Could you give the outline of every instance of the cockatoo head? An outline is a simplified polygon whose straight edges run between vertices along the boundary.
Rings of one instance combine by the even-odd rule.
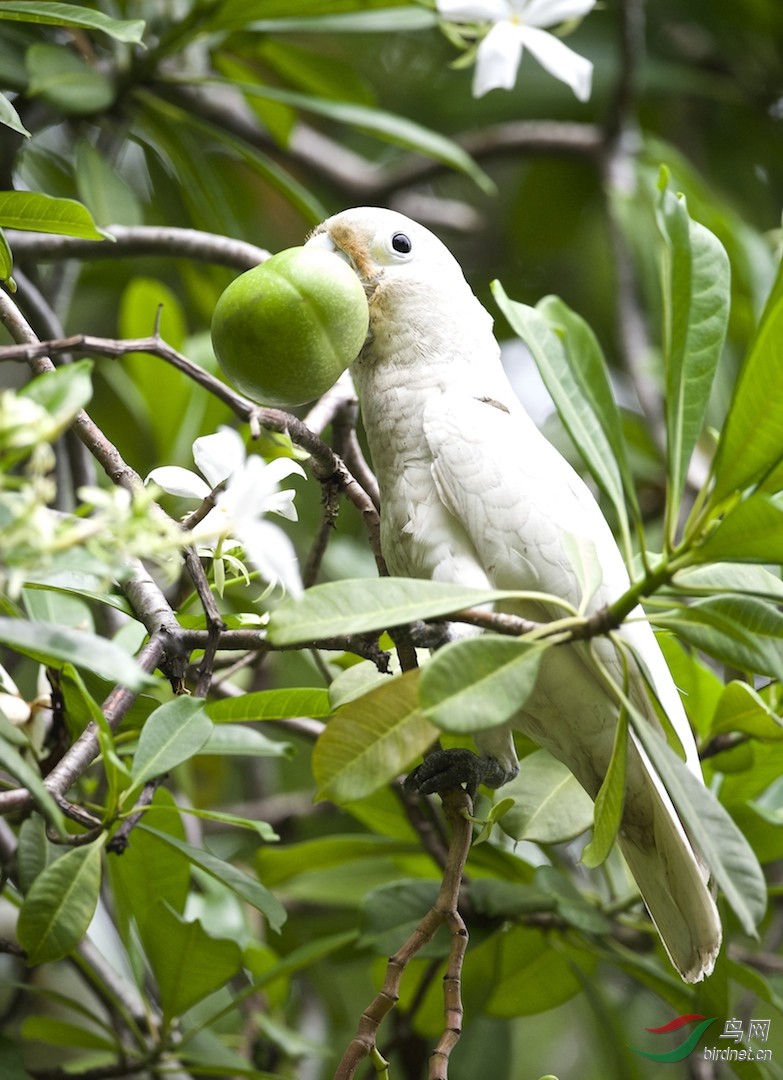
[[[358,207],[338,213],[315,228],[304,245],[325,248],[346,258],[364,285],[370,309],[370,339],[414,338],[431,344],[430,354],[443,341],[453,352],[455,338],[491,335],[492,319],[473,294],[457,261],[446,246],[425,227],[398,212],[379,207]]]
[[[448,283],[459,282],[464,289],[466,284],[460,267],[448,249],[433,233],[404,215],[388,209],[373,207],[358,207],[341,212],[316,227],[305,246],[318,246],[343,255],[350,263],[364,284],[370,296],[378,285],[390,286],[395,281],[407,287],[413,282],[431,287],[434,274],[441,282],[445,276]]]

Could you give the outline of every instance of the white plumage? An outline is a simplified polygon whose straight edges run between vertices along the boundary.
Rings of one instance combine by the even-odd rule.
[[[352,370],[381,496],[381,545],[390,573],[485,587],[533,590],[557,596],[590,614],[620,596],[630,585],[626,569],[609,527],[587,486],[529,419],[504,374],[490,316],[473,294],[452,254],[430,231],[396,212],[372,207],[344,211],[321,224],[308,242],[345,255],[365,285],[370,307],[370,335]],[[620,845],[674,966],[686,981],[698,981],[711,971],[722,940],[719,917],[702,869],[661,782],[640,747],[631,738]],[[595,669],[591,647],[622,684],[622,668],[612,641],[601,638],[546,650],[534,692],[511,724],[475,736],[480,750],[497,761],[507,780],[518,770],[510,726],[524,732],[566,764],[594,798],[609,764],[618,712],[617,702]],[[701,776],[695,743],[677,691],[650,626],[642,619],[626,623],[621,632],[643,662],[695,775]],[[592,596],[584,598],[568,552],[575,550],[569,537],[594,548],[603,578]],[[630,691],[637,706],[657,724],[640,671],[633,669]],[[564,614],[552,604],[528,603],[512,610],[539,621]]]

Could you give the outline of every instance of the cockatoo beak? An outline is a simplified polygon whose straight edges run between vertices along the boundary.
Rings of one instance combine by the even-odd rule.
[[[350,265],[354,272],[357,272],[357,268],[353,260],[347,252],[336,244],[332,235],[327,229],[322,226],[319,231],[317,230],[313,232],[305,243],[305,247],[316,248],[328,251],[337,255]]]
[[[356,228],[349,222],[340,220],[341,216],[337,215],[316,228],[304,246],[317,246],[334,253],[345,259],[369,291],[377,284],[382,271],[374,262],[368,249],[368,241],[362,230]]]
[[[329,251],[333,253],[343,254],[336,246],[330,234],[323,226],[320,226],[310,234],[306,241],[304,246],[310,248],[318,248]]]

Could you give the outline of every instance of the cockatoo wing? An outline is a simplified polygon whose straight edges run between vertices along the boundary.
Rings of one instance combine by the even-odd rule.
[[[347,258],[366,288],[370,310],[370,331],[364,348],[351,366],[381,496],[381,547],[392,574],[546,592],[589,614],[625,592],[629,580],[611,532],[588,488],[538,431],[522,408],[503,373],[490,316],[473,293],[452,253],[435,235],[403,215],[384,208],[360,207],[342,212],[318,226],[307,243],[332,249]],[[621,846],[674,964],[687,981],[697,981],[711,969],[722,938],[716,910],[693,851],[664,787],[639,746],[630,740]],[[597,793],[608,766],[619,711],[617,701],[599,671],[602,664],[622,685],[622,667],[610,638],[547,649],[535,690],[513,722],[567,764],[591,795]],[[633,645],[680,740],[695,774],[701,775],[695,745],[675,687],[649,624],[641,620],[622,626],[623,639]],[[501,783],[518,767],[509,727],[478,735],[479,746],[498,763],[491,781]],[[640,671],[632,665],[632,698],[653,724],[656,720]],[[550,619],[564,613],[557,601],[520,608],[534,619]],[[600,574],[580,573],[577,566],[599,568]]]
[[[444,506],[467,533],[490,583],[500,588],[534,590],[560,597],[587,614],[617,598],[630,584],[622,558],[598,505],[582,480],[515,403],[515,398],[480,400],[456,388],[427,403],[423,420],[435,486]],[[663,784],[632,733],[629,743],[625,805],[619,843],[674,965],[687,981],[697,981],[712,967],[720,942],[720,922],[701,868]],[[552,648],[544,656],[535,691],[511,723],[563,761],[594,798],[608,769],[619,711],[618,702],[598,670],[599,662],[622,687],[623,665],[611,640],[606,637]],[[694,740],[667,667],[649,624],[641,621],[622,630],[646,669],[695,770],[699,766]],[[642,673],[632,659],[630,692],[639,710],[656,723]],[[601,566],[601,581],[587,594],[571,561],[575,550],[584,553],[587,564]],[[511,609],[538,620],[560,615],[555,605],[521,603]],[[481,748],[497,757],[507,735],[498,730],[476,738]]]

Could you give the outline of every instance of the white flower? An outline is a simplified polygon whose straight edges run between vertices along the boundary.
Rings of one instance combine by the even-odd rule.
[[[593,64],[569,48],[558,38],[542,28],[584,17],[593,7],[596,0],[436,0],[439,13],[450,22],[493,23],[478,45],[473,85],[473,95],[478,98],[494,88],[511,89],[515,83],[524,48],[528,49],[549,73],[569,85],[580,101],[586,101],[590,97]]]
[[[223,547],[232,540],[240,541],[246,557],[270,585],[281,583],[290,594],[298,595],[303,589],[295,552],[291,541],[279,527],[264,520],[265,513],[274,512],[290,520],[297,520],[293,489],[279,490],[279,482],[294,473],[304,476],[304,471],[299,464],[288,458],[278,458],[268,462],[256,455],[246,456],[242,439],[234,429],[221,428],[217,433],[197,439],[193,445],[194,460],[204,478],[179,466],[166,466],[154,469],[147,478],[170,494],[203,500],[219,485],[226,484],[217,495],[215,505],[193,529],[193,536],[200,545],[211,542],[216,561],[216,583],[223,569],[218,570],[218,561],[225,557]]]

